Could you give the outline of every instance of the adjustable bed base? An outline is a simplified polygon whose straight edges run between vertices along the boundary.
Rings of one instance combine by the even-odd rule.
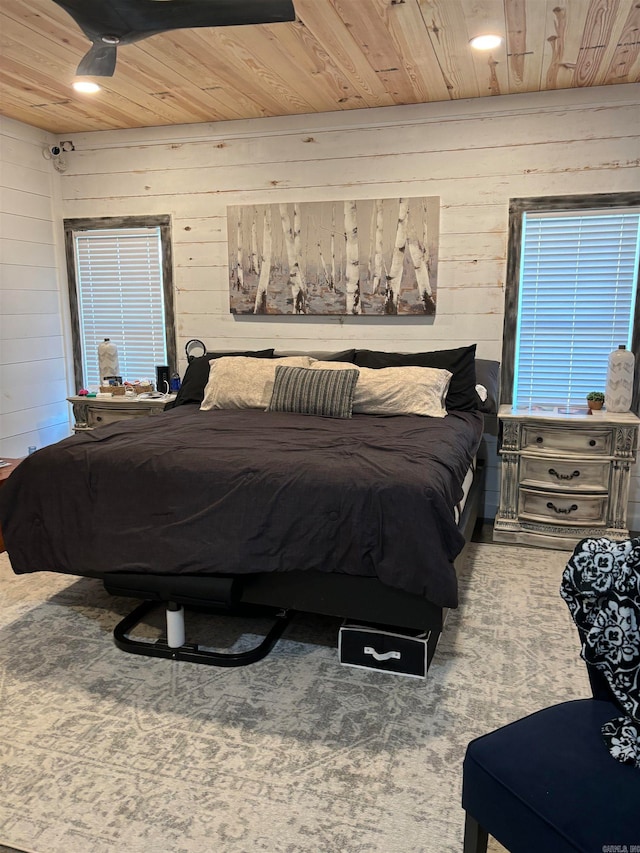
[[[272,353],[207,354],[190,362],[174,408],[157,418],[122,421],[74,435],[25,459],[0,493],[0,521],[14,572],[53,571],[101,579],[111,594],[144,600],[113,632],[117,645],[128,652],[224,666],[246,665],[267,655],[296,613],[320,614],[422,636],[431,661],[449,608],[457,606],[457,574],[473,531],[483,492],[483,468],[478,467],[460,517],[469,471],[485,432],[490,432],[497,405],[498,363],[476,359],[474,345],[453,350],[406,355],[350,350],[304,363],[326,385],[331,374],[326,361],[355,363],[369,390],[348,418],[340,411],[319,415],[253,401],[254,385],[263,391],[282,369],[309,377],[309,371],[282,365]],[[248,652],[223,652],[185,642],[184,607],[234,615],[268,615],[273,623],[262,642]],[[157,643],[136,638],[136,626],[161,604],[166,607],[167,635]],[[220,390],[222,375],[235,394],[240,388],[248,399],[210,408],[203,400],[208,388]],[[234,379],[235,364],[246,378],[246,388]],[[441,374],[447,370],[452,374],[446,396]],[[421,407],[435,407],[432,416]],[[389,398],[397,407],[388,412]]]

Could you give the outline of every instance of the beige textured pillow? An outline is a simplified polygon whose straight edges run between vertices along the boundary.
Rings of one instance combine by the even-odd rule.
[[[352,364],[336,362],[327,362],[317,360],[311,365],[312,369],[329,369],[340,370],[357,368],[360,374],[355,389],[353,412],[365,414],[397,415],[414,414],[435,417],[445,417],[447,412],[444,406],[444,401],[452,375],[448,370],[413,366],[384,368],[378,369],[358,367]]]
[[[277,366],[309,367],[315,360],[308,356],[297,356],[268,359],[261,359],[239,356],[223,357],[211,360],[209,377],[200,409],[204,411],[214,409],[243,409],[248,408],[267,409],[271,399]]]

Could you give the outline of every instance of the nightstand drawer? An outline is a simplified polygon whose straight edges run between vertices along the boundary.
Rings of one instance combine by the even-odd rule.
[[[525,424],[522,428],[522,450],[543,452],[554,451],[571,454],[588,454],[592,456],[607,456],[612,454],[612,432],[610,428],[597,427],[577,429],[548,427],[534,424]]]
[[[523,486],[533,487],[537,486],[548,487],[572,492],[597,491],[609,491],[610,464],[608,460],[599,461],[573,460],[527,456],[521,456],[521,470],[520,481]]]
[[[518,514],[520,518],[548,523],[552,522],[557,525],[583,526],[606,525],[606,515],[608,503],[608,494],[598,495],[586,495],[575,493],[552,493],[521,487],[519,491]]]
[[[87,425],[91,428],[111,424],[122,420],[149,416],[149,410],[142,406],[138,409],[135,408],[135,403],[118,408],[112,406],[108,407],[94,408],[89,405],[87,408]]]
[[[175,399],[175,395],[166,395],[155,397],[140,395],[134,398],[123,395],[96,398],[76,395],[66,399],[72,404],[75,423],[73,428],[75,432],[83,432],[102,426],[109,425],[122,420],[136,419],[158,415],[162,413],[167,405]]]

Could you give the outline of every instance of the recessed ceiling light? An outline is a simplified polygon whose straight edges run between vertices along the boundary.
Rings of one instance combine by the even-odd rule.
[[[100,91],[100,86],[94,82],[90,81],[75,81],[73,84],[74,91],[75,90],[82,93],[95,93]]]
[[[502,37],[498,35],[490,34],[480,35],[475,37],[470,40],[470,44],[474,49],[481,50],[486,50],[498,47],[502,42]]]

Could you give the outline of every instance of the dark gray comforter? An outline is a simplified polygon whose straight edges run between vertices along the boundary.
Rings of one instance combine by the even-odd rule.
[[[22,573],[44,570],[99,577],[107,573],[236,574],[302,569],[378,577],[384,583],[424,597],[441,607],[457,606],[457,587],[453,561],[465,542],[456,526],[452,509],[462,496],[461,484],[482,435],[482,415],[468,412],[452,413],[442,420],[417,416],[385,417],[358,415],[346,420],[250,410],[202,412],[194,406],[184,406],[153,418],[123,421],[66,439],[25,459],[0,492],[0,522],[14,571]]]

